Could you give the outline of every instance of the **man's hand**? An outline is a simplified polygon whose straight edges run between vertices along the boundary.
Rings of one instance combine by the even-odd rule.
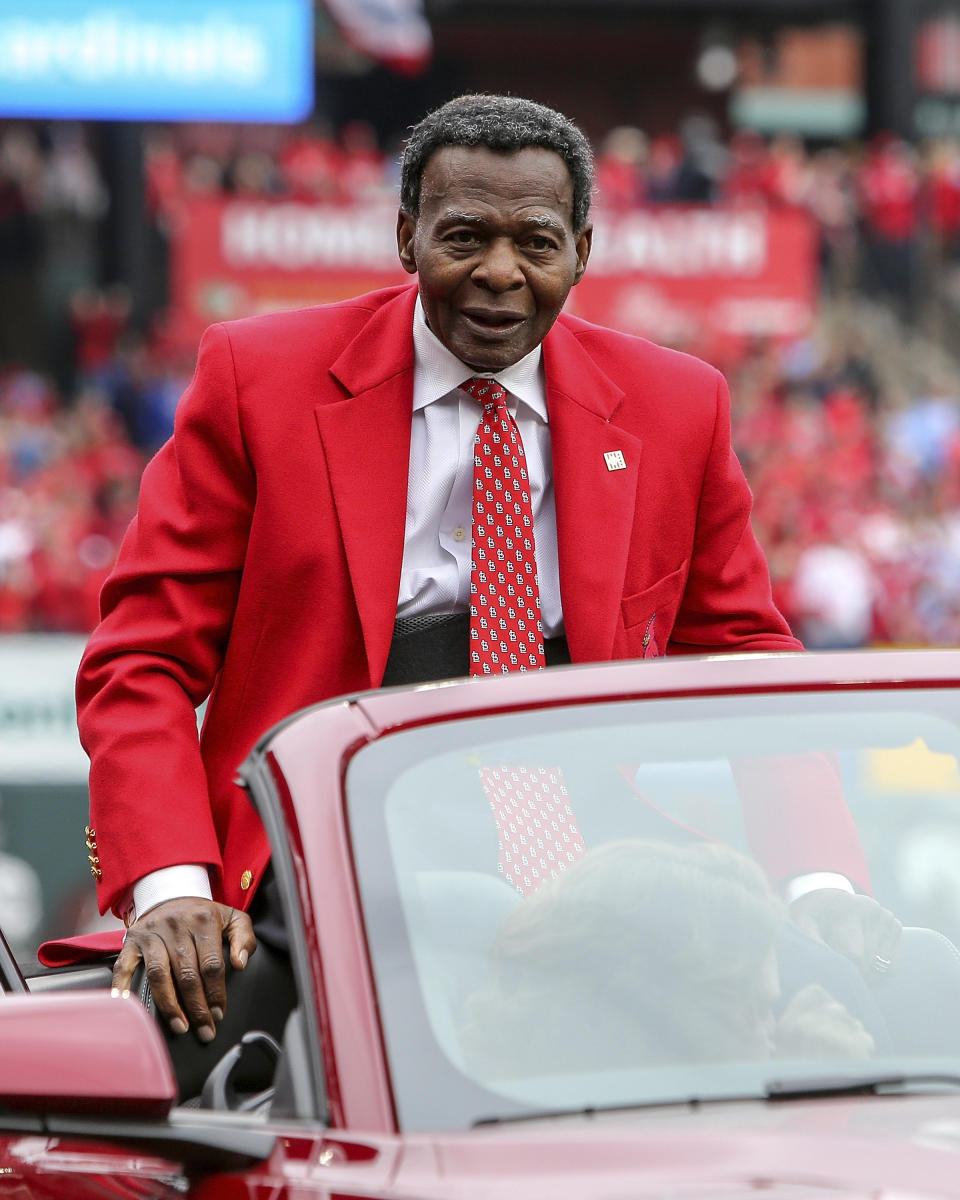
[[[775,1034],[775,1055],[784,1058],[852,1058],[863,1059],[871,1057],[875,1049],[874,1040],[859,1020],[850,1013],[844,1005],[819,984],[808,984],[794,995],[779,1018]]]
[[[231,965],[241,971],[257,945],[250,918],[246,913],[213,901],[195,897],[172,899],[155,906],[130,926],[113,972],[113,994],[128,992],[136,968],[142,959],[159,1016],[168,1022],[174,1033],[183,1034],[192,1026],[201,1042],[211,1042],[226,1010],[225,968],[222,941],[228,941]]]
[[[826,944],[855,964],[868,983],[876,984],[895,962],[901,933],[901,922],[871,897],[838,889],[823,888],[812,891],[794,900],[789,907],[790,918],[807,935]]]

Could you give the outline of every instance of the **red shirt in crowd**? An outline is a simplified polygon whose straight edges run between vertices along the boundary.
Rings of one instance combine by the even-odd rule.
[[[889,240],[900,242],[910,240],[916,233],[919,215],[920,178],[908,147],[895,138],[881,140],[870,153],[860,173],[859,186],[862,212],[868,228],[871,232]]]

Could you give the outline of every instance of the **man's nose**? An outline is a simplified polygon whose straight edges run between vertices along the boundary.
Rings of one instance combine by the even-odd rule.
[[[510,239],[495,239],[488,244],[482,257],[472,273],[474,281],[494,291],[499,292],[523,286],[525,281],[516,248]]]

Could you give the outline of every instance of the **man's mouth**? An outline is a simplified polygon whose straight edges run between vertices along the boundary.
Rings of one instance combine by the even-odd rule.
[[[474,308],[467,310],[462,310],[462,315],[472,327],[483,332],[504,334],[511,332],[519,327],[526,318],[523,314],[518,313]]]

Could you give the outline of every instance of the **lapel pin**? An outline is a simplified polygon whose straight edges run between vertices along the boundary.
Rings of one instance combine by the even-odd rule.
[[[604,453],[604,458],[608,471],[614,471],[626,468],[626,463],[622,451],[617,450]]]

